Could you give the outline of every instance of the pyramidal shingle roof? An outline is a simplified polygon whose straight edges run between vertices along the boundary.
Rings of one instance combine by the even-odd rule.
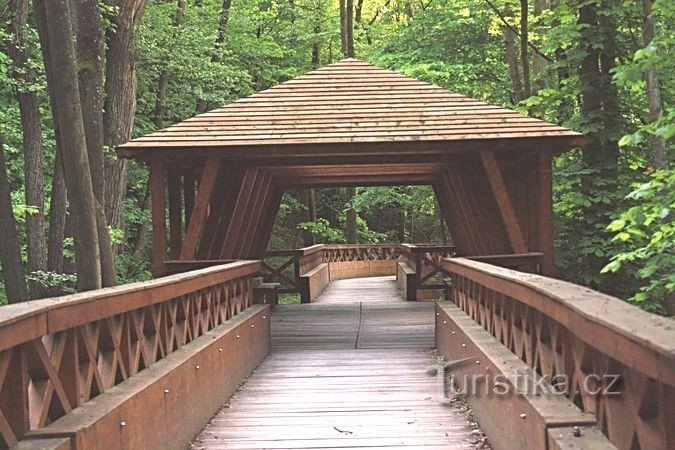
[[[491,105],[409,77],[351,58],[313,71],[266,90],[131,141],[119,147],[121,156],[131,156],[136,150],[157,149],[222,148],[224,152],[229,148],[274,145],[383,143],[392,142],[500,140],[536,138],[561,138],[567,148],[580,143],[582,136],[574,131],[497,106]]]

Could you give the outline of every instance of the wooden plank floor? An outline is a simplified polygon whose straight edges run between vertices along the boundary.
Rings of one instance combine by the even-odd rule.
[[[279,306],[272,316],[273,351],[241,389],[214,418],[193,444],[194,449],[234,449],[419,448],[423,447],[453,449],[474,448],[471,426],[465,414],[452,404],[446,405],[438,402],[436,378],[427,374],[427,370],[436,363],[432,353],[434,342],[434,311],[432,303],[409,303],[401,300],[389,277],[343,280],[331,284],[317,302],[312,304]]]

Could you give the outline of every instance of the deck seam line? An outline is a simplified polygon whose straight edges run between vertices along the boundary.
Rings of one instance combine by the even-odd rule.
[[[363,311],[363,302],[359,302],[359,320],[358,324],[356,337],[355,341],[355,345],[354,349],[358,350],[359,339],[362,325]]]

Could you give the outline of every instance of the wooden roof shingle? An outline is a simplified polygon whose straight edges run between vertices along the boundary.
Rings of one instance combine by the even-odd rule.
[[[445,142],[506,140],[536,138],[559,143],[558,150],[565,150],[582,142],[582,136],[574,131],[497,106],[490,104],[350,58],[313,71],[266,90],[131,141],[119,147],[119,155],[125,157],[134,156],[138,151],[170,149],[188,151],[193,148],[222,150],[226,155],[229,150],[245,148],[249,151],[261,150],[265,146],[301,146],[305,144],[353,144],[435,141]]]

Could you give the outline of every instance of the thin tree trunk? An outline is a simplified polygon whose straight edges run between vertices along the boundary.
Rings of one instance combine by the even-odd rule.
[[[79,93],[76,57],[73,42],[73,30],[67,0],[34,0],[36,16],[41,16],[37,23],[46,24],[47,29],[40,32],[42,47],[48,49],[47,53],[43,50],[46,64],[51,64],[51,78],[48,71],[48,82],[53,85],[54,102],[56,106],[61,138],[70,145],[64,146],[65,177],[73,213],[78,289],[82,291],[100,288],[102,284],[100,255],[96,216],[96,204],[87,153],[87,147]]]
[[[343,55],[347,56],[348,52],[347,47],[348,47],[347,42],[347,19],[346,4],[346,0],[339,0],[340,27],[341,45],[341,50]]]
[[[135,31],[148,0],[106,0],[107,4],[119,9],[113,25],[106,33],[107,48],[105,77],[104,130],[104,143],[107,148],[112,149],[130,140],[136,108],[136,93],[137,83],[135,61],[136,54],[135,45]],[[105,162],[105,214],[108,224],[114,229],[124,229],[122,206],[126,193],[127,178],[126,173],[126,159],[108,158]]]
[[[520,30],[520,47],[521,63],[523,75],[523,89],[525,98],[531,97],[530,69],[528,49],[529,39],[528,8],[529,10],[528,0],[520,0],[521,7]]]
[[[140,255],[144,248],[147,237],[149,225],[149,220],[145,220],[140,226],[137,232],[136,237],[133,248],[133,253],[138,256]],[[144,197],[144,199],[141,205],[141,211],[149,211],[151,206],[151,202],[150,187],[148,183]]]
[[[104,287],[113,286],[117,284],[114,256],[106,219],[102,206],[105,202],[104,163],[103,98],[104,70],[104,38],[100,12],[97,0],[71,0],[71,14],[77,17],[76,35],[78,78],[78,82],[87,146],[87,150],[94,193],[96,200],[96,215],[102,273],[102,282]]]
[[[157,129],[163,128],[163,122],[165,114],[165,104],[169,78],[170,74],[166,65],[161,71],[158,80],[158,85],[155,108],[154,115],[154,123]],[[173,21],[174,28],[170,45],[175,45],[177,41],[180,28],[184,22],[186,1],[184,0],[178,0]]]
[[[320,35],[322,31],[321,23],[323,15],[322,4],[322,0],[315,0],[314,15],[314,24],[313,29],[314,37],[313,35],[314,41],[312,45],[312,61],[311,63],[313,68],[319,68],[321,65],[321,37]]]
[[[359,26],[361,26],[362,20],[362,14],[363,10],[364,0],[358,0],[357,2],[354,19],[355,23]]]
[[[532,58],[533,58],[532,65],[532,74],[534,78],[533,82],[534,92],[538,92],[547,86],[546,70],[548,62],[545,58],[537,53],[533,53]],[[550,0],[536,0],[535,2],[534,13],[536,17],[540,17],[543,13],[551,8]]]
[[[301,203],[305,208],[305,213],[303,218],[303,222],[308,222],[313,221],[312,217],[310,201],[310,193],[308,188],[300,188],[299,192],[299,196]],[[314,245],[315,242],[313,234],[309,229],[304,229],[302,234],[303,238],[303,242],[304,246],[309,246]]]
[[[346,212],[346,216],[345,237],[348,244],[356,244],[358,239],[357,234],[357,228],[356,223],[357,215],[355,210],[351,206]],[[348,187],[346,190],[346,201],[350,203],[356,194],[356,188],[352,187]]]
[[[20,245],[16,223],[13,213],[10,188],[4,155],[4,141],[0,135],[0,237],[0,260],[7,298],[9,303],[15,303],[29,300],[29,296],[23,263],[21,258]]]
[[[354,7],[353,0],[346,0],[346,40],[346,56],[350,58],[355,58],[354,37]]]
[[[217,50],[221,48],[224,43],[228,25],[232,3],[232,0],[223,0],[223,4],[220,13],[218,31],[215,43]],[[220,56],[214,54],[215,57]]]
[[[514,32],[510,28],[505,26],[503,29],[505,46],[505,55],[508,66],[516,103],[519,102],[525,98],[521,80],[515,42],[516,36]]]
[[[663,114],[663,107],[659,82],[659,77],[655,69],[650,69],[645,72],[646,88],[646,93],[648,101],[649,113],[649,120],[653,123],[659,120]],[[643,10],[643,42],[645,47],[651,43],[655,35],[655,22],[652,16],[652,0],[642,0]],[[669,164],[666,148],[666,142],[664,138],[659,136],[653,135],[651,139],[653,153],[654,167],[657,169],[667,169]]]
[[[16,97],[19,104],[21,118],[24,160],[25,194],[26,204],[38,211],[26,214],[26,231],[28,260],[27,269],[29,273],[47,270],[47,254],[45,226],[44,161],[44,149],[42,135],[40,106],[37,94],[29,88],[35,81],[31,68],[27,65],[28,59],[24,29],[27,23],[29,12],[29,4],[27,0],[12,0],[11,6],[13,14],[12,21],[12,28],[15,38],[15,43],[9,45],[8,50],[14,66],[14,77],[24,86],[16,90]],[[31,299],[45,297],[46,289],[39,283],[33,282],[29,284]]]

